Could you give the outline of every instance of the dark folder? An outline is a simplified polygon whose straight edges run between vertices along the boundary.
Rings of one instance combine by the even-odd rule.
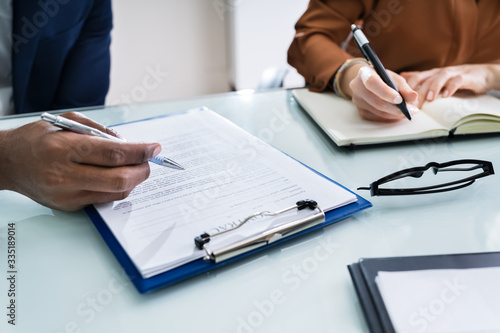
[[[417,256],[407,257],[371,258],[360,259],[358,263],[347,265],[366,320],[371,333],[394,333],[395,331],[390,319],[382,298],[375,281],[378,272],[383,271],[391,271],[389,272],[435,269],[462,269],[500,266],[500,252],[489,252],[485,253],[454,254],[444,255]]]

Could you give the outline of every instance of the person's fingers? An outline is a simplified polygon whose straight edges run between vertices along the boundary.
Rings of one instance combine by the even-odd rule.
[[[136,186],[148,178],[150,173],[150,168],[148,163],[144,163],[132,166],[125,166],[112,168],[89,165],[83,165],[75,164],[60,168],[51,174],[51,181],[59,186],[69,189],[82,190],[97,192],[117,193],[131,190]]]
[[[161,152],[161,145],[158,143],[139,143],[117,142],[101,138],[71,133],[78,137],[71,137],[77,141],[74,145],[74,150],[71,154],[71,160],[77,163],[80,163],[99,166],[114,167],[129,165],[134,165],[144,163]]]
[[[79,175],[81,183],[81,188],[93,191],[111,193],[117,193],[130,191],[139,184],[146,180],[150,174],[150,167],[148,163],[143,163],[138,165],[112,168],[101,170],[103,168],[93,167],[86,172]]]
[[[125,199],[131,193],[131,189],[127,191],[114,193],[104,192],[82,191],[73,192],[71,196],[65,193],[53,198],[47,202],[39,202],[44,205],[51,208],[66,211],[76,211],[92,204],[108,203],[109,202]]]
[[[403,72],[399,74],[403,77],[406,81],[410,88],[414,90],[418,87],[421,81],[420,74],[420,72]]]
[[[5,147],[9,161],[3,161],[2,166],[9,176],[5,182],[5,189],[19,192],[48,207],[69,211],[76,210],[92,203],[104,202],[122,199],[129,194],[134,187],[149,177],[150,169],[147,160],[161,152],[161,146],[157,143],[135,143],[117,142],[93,136],[79,134],[63,130],[44,121],[40,120],[12,130],[9,140]],[[83,123],[82,118],[76,118]]]
[[[435,77],[429,78],[421,83],[420,87],[417,87],[417,91],[419,95],[419,108],[426,101],[432,101],[436,99],[444,85],[448,81],[446,77],[442,75],[438,75]]]
[[[400,112],[397,106],[380,98],[379,96],[363,87],[362,84],[357,91],[357,93],[353,95],[352,100],[355,105],[359,108],[374,112],[380,115],[385,118],[394,118],[394,116],[399,117]],[[353,84],[353,87],[356,87],[356,84]],[[386,114],[385,117],[382,115]]]
[[[381,122],[393,122],[401,120],[401,118],[388,118],[387,119],[386,114],[379,114],[378,112],[371,110],[370,111],[365,109],[358,108],[358,112],[362,118],[366,119],[367,120]]]
[[[362,118],[366,119],[367,120],[381,122],[386,122],[389,121],[384,118],[380,117],[377,115],[365,109],[362,109],[358,108],[358,112]]]
[[[463,77],[461,76],[455,76],[453,77],[447,81],[443,88],[442,96],[445,98],[451,96],[457,92],[457,90],[461,88],[463,83]]]
[[[419,101],[418,105],[420,108],[425,101],[434,101],[440,94],[443,98],[451,96],[461,89],[467,89],[479,93],[484,92],[487,88],[487,79],[489,72],[485,70],[484,66],[480,65],[463,65],[461,66],[453,66],[438,68],[421,72],[404,72],[399,74],[408,81],[409,86],[416,90],[419,95]]]
[[[392,78],[394,82],[404,99],[406,103],[412,104],[416,105],[418,101],[418,93],[411,88],[407,82],[402,76],[394,74]]]
[[[117,166],[139,164],[144,162],[159,154],[161,150],[160,143],[121,143],[99,138],[87,136],[80,135],[75,143],[76,147],[80,147],[81,154],[72,154],[72,156],[77,156],[76,162],[110,167]],[[78,112],[68,112],[61,115],[69,119],[76,121],[85,125],[93,127],[116,137],[120,137],[115,131],[99,123],[98,123]]]
[[[428,79],[429,84],[428,85],[428,90],[426,96],[426,101],[431,101],[435,100],[440,93],[445,90],[445,86],[446,86],[448,82],[454,78],[457,78],[458,82],[462,83],[463,80],[460,75],[457,75],[456,71],[450,70],[442,70],[431,78]]]
[[[73,120],[80,123],[97,129],[101,131],[116,137],[123,139],[123,137],[119,135],[116,131],[87,117],[81,113],[79,112],[67,112],[59,115],[72,120]]]
[[[414,115],[420,111],[420,109],[414,104],[407,103],[407,108],[410,113],[410,115]]]
[[[84,196],[85,201],[85,205],[93,204],[106,203],[125,199],[130,194],[132,190],[128,190],[128,191],[112,193],[104,192],[101,193],[97,192],[88,192],[86,196],[85,198]]]
[[[416,90],[422,83],[422,82],[426,80],[433,75],[435,71],[433,70],[428,70],[430,71],[426,71],[418,72],[420,71],[405,72],[401,72],[400,75],[402,77],[406,80],[408,85],[414,90]]]
[[[374,106],[374,104],[378,104],[371,101],[370,102],[370,98],[366,99],[363,98],[353,97],[354,104],[358,107],[358,111],[361,116],[366,119],[370,120],[390,122],[391,121],[397,121],[405,117],[398,108],[394,105],[378,99],[381,103],[390,108],[389,112],[380,109],[384,108],[379,106]],[[376,95],[374,98],[377,99]]]
[[[423,105],[426,100],[424,95],[423,95],[419,93],[418,101],[416,105],[416,107],[420,109]]]
[[[392,122],[396,122],[407,118],[401,112],[401,116],[388,117],[386,113],[379,112],[376,110],[372,110],[362,109],[358,108],[358,112],[362,118],[372,121],[383,122],[389,123]],[[411,104],[408,104],[408,109],[411,115],[413,116],[420,111],[417,107]]]
[[[380,77],[371,66],[365,66],[359,69],[359,74],[363,83],[367,90],[378,96],[381,99],[389,103],[398,104],[402,102],[402,98],[399,93],[387,85]]]
[[[422,82],[421,83],[416,89],[417,94],[418,92],[418,106],[420,109],[424,102],[428,100],[428,97],[433,97],[431,93],[431,95],[429,95],[429,87],[431,83],[431,80],[426,80]]]
[[[404,115],[396,104],[400,104],[403,100],[402,95],[404,96],[407,103],[417,104],[418,98],[418,94],[409,86],[404,78],[390,71],[388,72],[396,86],[401,89],[402,94],[390,87],[381,79],[371,67],[366,66],[359,69],[358,76],[350,82],[350,86],[353,92],[352,102],[357,106],[359,114],[365,119],[388,122],[397,121],[404,118]]]

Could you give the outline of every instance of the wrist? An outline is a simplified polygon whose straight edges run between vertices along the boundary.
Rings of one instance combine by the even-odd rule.
[[[345,61],[339,69],[335,75],[333,81],[334,92],[338,95],[347,99],[351,99],[352,95],[352,91],[349,84],[354,78],[361,67],[369,65],[368,61],[363,58],[353,58]]]
[[[341,80],[340,84],[344,92],[352,98],[353,94],[353,92],[350,86],[351,81],[356,77],[361,67],[363,67],[369,65],[368,63],[357,63],[347,69],[345,75],[343,76],[343,80]]]
[[[500,64],[491,64],[487,66],[487,89],[490,90],[500,90]]]

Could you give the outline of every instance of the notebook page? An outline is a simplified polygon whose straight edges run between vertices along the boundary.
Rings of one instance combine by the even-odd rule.
[[[424,270],[393,272],[379,272],[376,281],[396,332],[415,333],[429,332],[436,333],[457,333],[500,332],[500,289],[498,285],[500,278],[500,267],[487,267],[489,268]]]
[[[475,116],[479,119],[492,119],[488,116],[500,117],[500,103],[500,99],[490,95],[461,95],[458,97],[454,96],[446,98],[438,98],[431,102],[427,102],[422,106],[422,110],[436,120],[445,127],[451,130],[468,120],[473,116]],[[495,121],[500,121],[499,117]]]
[[[254,137],[212,111],[204,110],[117,126],[116,130],[130,141],[156,140],[162,144],[162,154],[181,164],[187,170],[176,170],[151,164],[151,174],[148,180],[138,186],[126,199],[107,204],[96,205],[97,210],[143,276],[148,277],[204,256],[205,252],[195,248],[193,238],[206,231],[211,233],[232,227],[248,216],[261,211],[276,211],[294,205],[297,200],[312,198],[325,210],[341,206],[356,201],[355,195],[319,176],[291,158]],[[255,233],[255,228],[261,229],[274,223],[272,218],[264,222],[252,223],[237,230],[244,235]]]
[[[412,121],[409,121],[405,118],[397,122],[385,123],[366,120],[359,115],[355,105],[351,101],[338,97],[334,93],[326,92],[319,93],[311,92],[307,89],[297,89],[292,92],[294,96],[300,104],[329,136],[340,146],[352,143],[357,144],[363,144],[380,143],[423,138],[429,138],[448,135],[448,130],[439,123],[422,112],[418,112],[412,116]]]

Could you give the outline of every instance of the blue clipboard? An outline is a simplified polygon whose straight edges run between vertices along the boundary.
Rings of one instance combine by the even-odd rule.
[[[299,237],[305,234],[332,224],[356,213],[372,206],[370,202],[336,182],[304,164],[300,163],[324,178],[334,183],[357,196],[357,201],[342,207],[329,211],[325,213],[325,221],[312,227],[276,241],[272,243],[244,253],[221,262],[217,263],[201,258],[181,266],[156,275],[148,278],[143,278],[131,259],[127,254],[105,222],[104,222],[94,206],[85,207],[85,211],[108,246],[136,288],[141,293],[147,293],[162,287],[168,286],[197,275],[202,274],[264,250],[270,247],[278,245],[285,241]],[[173,115],[180,114],[175,112]]]
[[[123,268],[130,279],[140,293],[147,293],[164,286],[168,286],[186,279],[212,270],[271,247],[280,244],[285,241],[295,238],[307,233],[324,227],[339,221],[360,211],[372,206],[372,204],[360,196],[356,195],[358,200],[355,202],[337,209],[327,212],[325,216],[325,222],[303,231],[277,241],[268,245],[245,253],[219,263],[214,263],[201,258],[192,262],[146,279],[143,278],[131,260],[93,206],[85,208],[87,214],[114,255]]]

